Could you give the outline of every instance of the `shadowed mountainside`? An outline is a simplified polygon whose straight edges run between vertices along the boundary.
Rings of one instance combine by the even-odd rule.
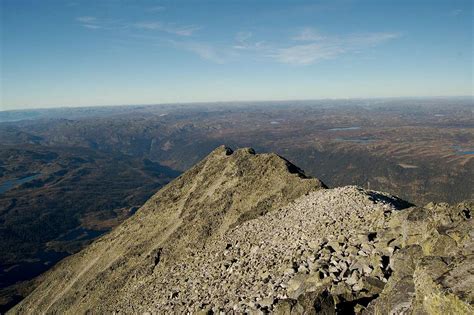
[[[130,157],[117,153],[112,155],[85,148],[57,147],[47,147],[35,145],[12,146],[0,145],[0,232],[0,308],[0,312],[29,292],[34,286],[34,282],[30,283],[20,282],[32,279],[48,269],[58,261],[68,255],[77,252],[94,239],[117,225],[134,213],[152,194],[181,173],[146,159]]]

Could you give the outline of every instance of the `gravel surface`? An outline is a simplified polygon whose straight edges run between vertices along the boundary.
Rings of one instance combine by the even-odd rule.
[[[154,284],[156,292],[162,292],[153,305],[157,310],[178,312],[203,310],[244,312],[254,310],[271,311],[278,300],[298,296],[298,290],[303,288],[302,284],[309,278],[318,285],[330,282],[334,284],[341,282],[347,284],[347,290],[356,292],[362,290],[364,284],[359,280],[368,275],[380,283],[386,282],[382,260],[383,252],[375,250],[375,240],[370,240],[371,232],[384,224],[385,220],[396,208],[397,200],[385,194],[370,192],[354,186],[345,187],[312,192],[296,200],[286,207],[242,224],[229,231],[220,239],[210,244],[202,251],[196,252],[192,259],[178,263],[169,270],[159,270],[160,275],[156,275],[162,282]],[[387,256],[394,250],[387,249]]]

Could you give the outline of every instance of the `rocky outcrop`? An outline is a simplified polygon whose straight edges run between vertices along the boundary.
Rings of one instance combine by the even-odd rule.
[[[383,243],[395,242],[397,250],[391,260],[390,267],[392,274],[379,297],[368,306],[366,313],[389,314],[473,314],[474,289],[474,278],[472,269],[474,257],[473,226],[471,215],[474,203],[462,203],[455,206],[450,206],[446,204],[429,204],[423,208],[414,207],[396,214],[388,222],[385,228],[381,232]]]
[[[450,206],[445,204],[430,204],[424,207],[416,207],[393,196],[352,186],[328,189],[318,180],[306,178],[301,170],[282,158],[271,154],[256,154],[252,149],[231,150],[221,146],[196,166],[156,194],[134,216],[78,254],[66,259],[45,276],[40,286],[11,313],[112,313],[223,313],[330,314],[468,314],[473,312],[473,283],[472,268],[473,252],[471,203]]]

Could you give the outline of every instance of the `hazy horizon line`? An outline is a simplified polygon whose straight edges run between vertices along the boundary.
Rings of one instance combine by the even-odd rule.
[[[211,101],[166,102],[152,103],[147,103],[139,104],[141,103],[129,104],[106,104],[84,105],[72,105],[70,106],[66,105],[54,106],[56,105],[41,107],[23,107],[15,109],[2,109],[0,106],[0,112],[26,111],[31,110],[43,110],[66,109],[94,108],[109,107],[123,107],[146,106],[160,106],[164,105],[168,106],[179,105],[192,105],[215,104],[223,105],[225,103],[231,104],[242,103],[254,103],[277,102],[300,102],[323,101],[359,100],[408,99],[440,99],[447,98],[445,99],[454,98],[474,98],[474,94],[472,95],[449,95],[427,96],[402,96],[358,97],[332,97],[320,98],[298,99],[275,99],[253,100],[252,99],[246,100],[233,100]]]

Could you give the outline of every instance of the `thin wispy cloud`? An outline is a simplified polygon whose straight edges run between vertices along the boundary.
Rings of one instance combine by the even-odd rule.
[[[96,17],[88,16],[80,16],[82,17],[77,17],[76,20],[82,23],[92,23],[97,21],[97,18]]]
[[[244,56],[251,56],[266,59],[270,59],[276,62],[293,65],[311,65],[326,60],[333,59],[346,54],[351,54],[362,53],[366,50],[391,40],[398,38],[401,35],[397,33],[375,33],[353,34],[343,37],[319,36],[317,40],[309,41],[309,38],[303,41],[307,42],[303,44],[285,46],[280,43],[266,43],[262,41],[252,41],[254,35],[250,32],[238,32],[234,38],[234,44],[230,45],[215,45],[209,42],[181,42],[173,41],[174,46],[179,49],[183,49],[192,52],[204,60],[219,64],[228,63]]]
[[[344,36],[333,36],[322,34],[311,28],[304,28],[286,41],[284,39],[280,42],[267,43],[263,41],[252,41],[254,35],[250,32],[240,32],[235,35],[235,44],[231,47],[235,50],[240,51],[254,52],[258,56],[265,58],[269,58],[279,63],[298,65],[310,65],[324,60],[333,59],[345,54],[354,53],[361,53],[365,50],[383,43],[397,38],[401,34],[388,32],[376,33],[370,33],[352,34]],[[302,42],[292,46],[292,41]]]
[[[238,32],[235,37],[236,41],[241,43],[246,42],[253,36],[252,32],[244,31],[240,31],[242,32]]]
[[[76,20],[77,21],[85,28],[92,29],[98,29],[103,27],[100,24],[99,26],[99,22],[96,17],[90,16],[80,16],[82,17],[77,17]]]
[[[236,56],[232,51],[223,47],[216,47],[212,45],[207,43],[197,42],[182,42],[172,41],[173,45],[178,48],[194,53],[202,59],[210,61],[219,64],[223,64],[227,62]]]
[[[313,43],[313,44],[298,45],[285,48],[278,49],[276,53],[270,56],[274,58],[277,62],[283,63],[299,65],[308,65],[326,59],[331,59],[345,52],[345,49],[339,45],[333,45]]]
[[[98,29],[113,30],[121,28],[123,28],[123,25],[121,25],[116,22],[108,20],[103,20],[93,16],[80,16],[82,17],[77,17],[76,20],[83,27],[89,29]]]
[[[94,24],[82,24],[83,27],[91,29],[97,29],[102,28],[98,25]]]
[[[460,9],[454,9],[456,10],[452,10],[450,13],[451,16],[458,16],[464,11]]]
[[[165,7],[163,6],[153,6],[155,7],[150,7],[148,10],[148,11],[153,12],[160,12],[165,10]]]
[[[396,38],[400,36],[398,33],[367,33],[365,34],[355,34],[344,37],[336,37],[322,36],[310,43],[306,44],[301,44],[277,49],[269,55],[278,62],[297,65],[310,65],[324,60],[333,59],[344,54],[360,52],[362,51]]]
[[[244,31],[238,32],[227,42],[217,44],[211,41],[200,41],[184,40],[203,28],[196,25],[181,25],[160,21],[148,21],[130,22],[101,20],[93,16],[82,16],[75,19],[82,27],[90,29],[100,29],[112,31],[127,30],[126,34],[137,38],[141,35],[149,35],[154,37],[152,44],[157,41],[156,37],[169,40],[164,42],[172,43],[175,48],[195,53],[199,58],[220,64],[226,63],[236,59],[249,57],[253,58],[268,59],[281,63],[295,65],[311,65],[325,60],[332,59],[348,54],[360,54],[366,50],[399,37],[401,34],[388,32],[350,34],[343,36],[334,36],[323,34],[312,28],[308,27],[304,28],[289,38],[270,42],[255,39],[254,33],[250,31]],[[162,36],[167,34],[173,35],[174,39],[170,41],[170,36]]]
[[[316,41],[323,40],[325,37],[315,30],[311,28],[303,28],[298,34],[291,38],[294,40],[299,41]]]
[[[149,30],[160,31],[181,36],[191,36],[195,32],[202,28],[195,25],[185,25],[181,26],[173,24],[168,24],[157,21],[153,21],[151,22],[141,22],[134,24],[135,27],[140,29]]]
[[[232,48],[236,50],[247,51],[261,51],[266,49],[267,47],[265,41],[252,41],[253,33],[251,32],[238,32],[235,37],[235,42],[233,46],[232,44]]]
[[[390,40],[395,39],[401,36],[399,33],[387,32],[379,32],[375,33],[367,33],[353,34],[342,39],[346,44],[350,47],[358,48],[357,47],[363,48],[367,48]]]
[[[162,23],[156,22],[141,22],[134,25],[138,28],[140,28],[150,30],[161,30],[163,27]]]
[[[128,22],[109,20],[101,20],[95,17],[91,16],[83,16],[75,18],[84,28],[93,29],[121,30],[126,29],[131,29],[133,28],[138,30],[155,31],[162,32],[179,36],[191,36],[197,31],[201,29],[201,27],[196,25],[179,25],[172,23],[166,23],[159,21],[150,21],[132,22]]]

